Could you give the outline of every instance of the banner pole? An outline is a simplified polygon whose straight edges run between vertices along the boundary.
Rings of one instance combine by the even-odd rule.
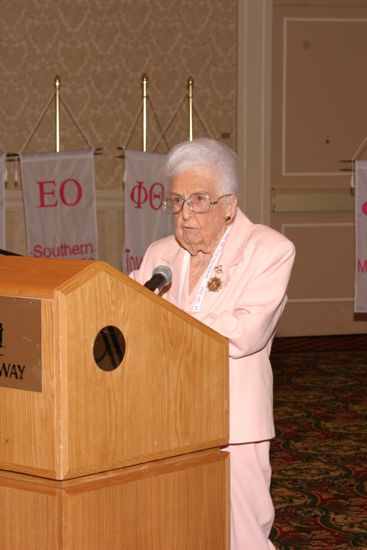
[[[143,110],[143,152],[147,152],[147,99],[148,101],[147,88],[148,78],[146,74],[144,72],[142,79],[142,88]]]
[[[55,80],[55,119],[56,117],[55,124],[55,144],[56,152],[60,152],[60,77],[56,75]]]
[[[188,89],[188,106],[189,122],[188,120],[189,126],[189,141],[193,141],[193,77],[189,76],[187,85]]]

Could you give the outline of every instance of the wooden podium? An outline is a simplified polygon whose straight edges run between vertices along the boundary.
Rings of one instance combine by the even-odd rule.
[[[9,550],[221,550],[229,548],[229,457],[219,448],[228,444],[228,347],[226,339],[104,262],[0,256],[0,503],[2,518],[0,549]]]

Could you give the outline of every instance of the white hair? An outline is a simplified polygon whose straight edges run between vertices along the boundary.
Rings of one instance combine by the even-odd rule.
[[[207,138],[198,138],[191,141],[187,141],[174,146],[167,157],[165,168],[165,172],[171,180],[174,176],[187,171],[196,169],[205,171],[212,172],[218,192],[236,194],[239,188],[239,175],[237,163],[237,157],[233,150],[224,144],[215,140]]]

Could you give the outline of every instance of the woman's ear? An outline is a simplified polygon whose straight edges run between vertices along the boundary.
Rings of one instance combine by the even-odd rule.
[[[237,206],[238,200],[236,195],[231,195],[229,198],[228,203],[226,207],[226,211],[225,220],[227,224],[231,223],[235,215]]]

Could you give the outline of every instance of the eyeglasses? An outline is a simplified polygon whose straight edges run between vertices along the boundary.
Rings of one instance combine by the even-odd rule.
[[[203,214],[208,212],[212,210],[213,206],[218,203],[220,199],[230,196],[232,194],[227,194],[220,196],[217,200],[213,201],[209,193],[194,193],[190,195],[186,200],[181,195],[173,193],[167,198],[163,202],[163,206],[164,210],[168,211],[174,214],[180,213],[185,203],[189,206],[190,210],[196,213]]]

